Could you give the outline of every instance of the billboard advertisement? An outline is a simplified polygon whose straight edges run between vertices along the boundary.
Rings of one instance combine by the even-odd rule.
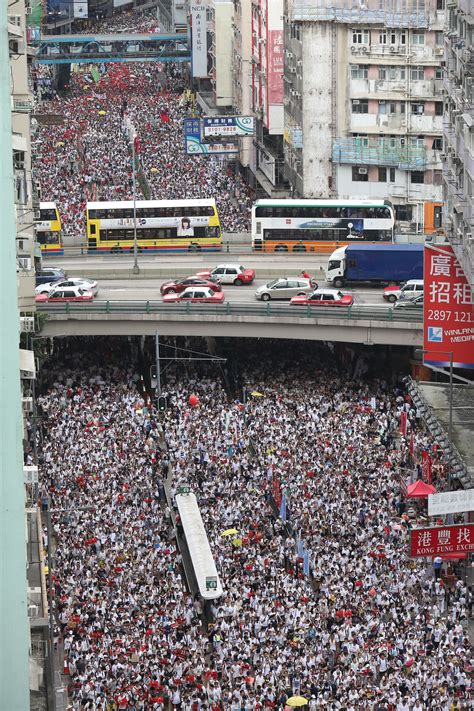
[[[463,524],[459,525],[415,529],[411,530],[410,553],[410,557],[429,557],[448,554],[453,555],[457,554],[462,555],[470,552],[474,550],[474,524]]]
[[[424,260],[424,362],[435,366],[449,366],[452,357],[453,367],[474,368],[474,311],[473,292],[454,254],[451,246],[425,245]]]
[[[268,104],[273,104],[282,105],[284,93],[283,77],[284,67],[284,54],[283,31],[282,29],[268,31],[268,58],[267,62],[268,100]]]
[[[255,120],[253,116],[216,116],[212,117],[203,117],[203,137],[223,137],[246,136],[253,136],[255,132]]]
[[[428,515],[433,516],[474,511],[474,489],[463,490],[432,494],[428,496]]]
[[[239,146],[235,143],[201,143],[201,120],[195,119],[184,119],[184,127],[185,147],[187,155],[208,155],[235,154],[239,152]]]
[[[206,4],[203,2],[195,3],[191,2],[191,9],[192,57],[192,76],[195,78],[204,78],[208,76],[207,67],[207,35]]]

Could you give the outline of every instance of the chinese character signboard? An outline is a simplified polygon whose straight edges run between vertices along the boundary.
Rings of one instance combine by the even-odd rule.
[[[268,45],[268,68],[267,72],[268,78],[268,103],[274,105],[279,105],[283,104],[283,96],[284,92],[283,87],[284,57],[283,30],[272,30],[267,33],[269,38]]]
[[[202,2],[198,3],[191,3],[191,20],[192,42],[192,76],[196,78],[203,78],[207,77],[207,37],[206,14],[206,4]]]
[[[184,120],[185,149],[188,155],[207,155],[234,154],[239,152],[239,145],[233,142],[223,143],[205,143],[201,142],[201,121],[197,118]]]
[[[424,363],[449,367],[451,351],[454,367],[474,368],[474,317],[473,292],[450,246],[440,246],[428,245],[424,251],[424,351]]]
[[[224,117],[203,117],[203,134],[204,138],[211,137],[222,137],[251,136],[255,134],[255,121],[253,116],[226,116]]]
[[[436,527],[431,528],[415,529],[411,530],[411,540],[410,553],[411,557],[428,557],[446,554],[463,554],[468,553],[474,550],[474,524],[464,524],[460,525]]]
[[[463,490],[432,494],[428,496],[428,515],[433,516],[474,511],[474,489]]]

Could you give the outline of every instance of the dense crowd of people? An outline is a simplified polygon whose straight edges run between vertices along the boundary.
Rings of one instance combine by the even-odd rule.
[[[470,708],[471,653],[467,630],[471,592],[459,576],[434,575],[424,560],[407,558],[409,532],[424,506],[407,513],[402,479],[417,476],[415,464],[423,449],[434,449],[408,396],[398,384],[371,376],[360,360],[321,346],[301,344],[242,349],[240,378],[247,397],[230,397],[213,370],[167,370],[168,408],[160,423],[134,369],[117,365],[128,360],[118,345],[102,346],[64,355],[49,364],[50,383],[38,402],[44,414],[44,437],[40,455],[41,477],[54,508],[77,509],[66,521],[53,515],[57,543],[54,577],[55,613],[64,643],[74,709],[181,709],[185,711],[252,711],[269,708],[282,709],[291,695],[303,695],[309,709],[396,711],[444,711]],[[172,512],[164,498],[167,482],[172,509],[177,488],[187,484],[196,493],[224,592],[204,615],[202,600],[187,593],[181,573],[180,534],[173,531]],[[408,461],[408,443],[400,434],[400,412],[407,411],[408,433],[414,435],[415,461]],[[302,546],[308,553],[308,567],[303,569]],[[198,407],[190,406],[191,393],[199,399]],[[277,507],[284,495],[286,514]],[[442,461],[435,469],[442,476]]]
[[[127,32],[140,33],[160,32],[160,25],[157,18],[157,7],[144,10],[123,11],[102,19],[95,19],[92,21],[82,22],[83,27],[73,33],[75,34],[90,34],[92,31],[95,35],[102,34],[127,33]]]
[[[248,230],[252,193],[239,176],[218,156],[190,156],[185,153],[183,127],[183,119],[191,114],[180,67],[158,63],[115,64],[101,65],[93,74],[79,70],[72,73],[68,91],[61,96],[52,89],[50,68],[37,70],[34,83],[39,101],[37,113],[60,116],[60,123],[50,122],[39,125],[35,139],[35,150],[39,157],[35,165],[44,200],[57,202],[65,235],[85,235],[85,206],[87,201],[104,200],[128,200],[133,198],[131,144],[127,125],[133,125],[141,141],[140,166],[137,187],[138,198],[162,199],[215,198],[223,231],[236,232]]]

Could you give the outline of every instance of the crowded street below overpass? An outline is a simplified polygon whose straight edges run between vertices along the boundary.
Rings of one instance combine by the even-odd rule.
[[[406,498],[407,486],[422,478],[421,453],[429,450],[433,462],[431,480],[440,492],[447,487],[446,463],[395,371],[392,375],[380,349],[352,349],[343,345],[236,340],[216,344],[219,354],[227,357],[226,365],[191,359],[208,351],[202,339],[176,339],[162,344],[162,356],[189,355],[188,362],[168,361],[161,380],[167,407],[158,412],[149,380],[149,369],[154,360],[154,340],[104,339],[56,339],[45,355],[38,405],[42,420],[38,434],[42,502],[68,515],[52,514],[55,543],[53,588],[55,635],[63,650],[72,709],[116,710],[251,711],[268,708],[283,709],[297,697],[310,709],[414,711],[470,708],[471,651],[468,635],[468,619],[472,598],[458,561],[447,561],[435,570],[423,560],[408,558],[409,530],[426,522],[426,502]],[[180,547],[183,535],[176,517],[175,495],[188,488],[196,494],[224,594],[208,605],[186,584]]]

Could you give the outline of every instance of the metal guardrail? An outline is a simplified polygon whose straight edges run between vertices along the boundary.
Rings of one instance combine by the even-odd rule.
[[[95,314],[156,314],[186,316],[239,316],[281,318],[314,318],[337,319],[352,321],[360,319],[372,321],[411,323],[421,324],[423,320],[422,311],[395,309],[390,306],[380,305],[355,305],[348,307],[293,306],[289,304],[275,304],[270,302],[257,304],[236,303],[227,301],[221,304],[165,303],[158,301],[140,301],[136,300],[124,301],[97,300],[90,303],[82,303],[74,302],[37,304],[37,309],[48,314],[84,315]]]

